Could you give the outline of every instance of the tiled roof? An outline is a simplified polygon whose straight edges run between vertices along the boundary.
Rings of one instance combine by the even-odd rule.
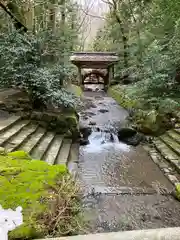
[[[118,56],[114,53],[110,53],[106,52],[106,53],[95,52],[93,53],[75,53],[70,57],[70,61],[75,62],[117,62],[119,60]]]

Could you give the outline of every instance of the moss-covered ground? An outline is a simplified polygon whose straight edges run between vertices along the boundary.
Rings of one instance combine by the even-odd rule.
[[[163,133],[167,130],[173,127],[174,122],[171,122],[171,118],[176,117],[176,111],[177,111],[175,107],[168,107],[168,101],[171,101],[166,99],[167,104],[164,107],[163,102],[165,103],[165,100],[161,100],[155,99],[154,103],[152,99],[148,103],[148,100],[140,97],[138,97],[138,91],[131,86],[128,86],[116,85],[111,87],[110,87],[108,91],[108,94],[115,99],[118,103],[119,104],[126,109],[129,110],[131,119],[134,124],[134,127],[139,131],[145,134],[150,135],[155,135],[155,136],[159,135]]]
[[[81,97],[83,92],[80,86],[74,85],[75,84],[71,84],[68,86],[68,90],[69,90],[73,93],[78,97]]]
[[[0,154],[0,203],[4,209],[8,208],[15,209],[19,206],[22,206],[23,210],[23,225],[22,225],[9,233],[9,239],[31,239],[49,236],[62,236],[68,234],[72,234],[77,232],[79,228],[79,204],[77,198],[78,189],[76,185],[69,174],[65,165],[57,165],[51,166],[42,161],[31,159],[29,155],[22,151],[7,153],[1,149]]]

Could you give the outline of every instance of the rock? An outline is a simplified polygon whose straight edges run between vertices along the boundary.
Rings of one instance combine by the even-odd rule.
[[[6,104],[2,101],[0,101],[0,106],[1,110],[2,108],[6,108]]]
[[[25,109],[21,108],[14,108],[9,110],[12,112],[21,112]]]
[[[119,130],[118,133],[118,137],[120,141],[124,139],[130,138],[136,135],[137,133],[137,131],[131,128],[123,128]]]
[[[16,101],[20,104],[29,104],[30,102],[30,100],[26,98],[20,98]]]
[[[0,155],[6,155],[7,153],[5,149],[6,148],[0,147]]]
[[[100,109],[99,112],[102,113],[106,113],[110,111],[106,109],[105,109]]]
[[[96,114],[92,112],[86,112],[86,116],[92,117],[90,116],[95,116]]]
[[[89,140],[87,139],[82,139],[84,138],[80,139],[80,145],[83,146],[88,145],[89,144]]]
[[[94,104],[91,104],[91,108],[96,108],[98,107]]]
[[[92,132],[92,129],[89,127],[80,127],[80,132],[83,136],[84,139],[87,139]]]
[[[44,113],[40,112],[33,111],[31,115],[31,119],[39,121],[41,121],[43,114]]]
[[[83,116],[83,120],[88,120],[88,117],[87,116]]]
[[[123,142],[129,145],[136,146],[140,144],[141,142],[145,140],[145,137],[141,134],[136,132],[136,130],[129,128],[123,128],[118,131],[118,137],[119,141]]]
[[[90,120],[89,125],[96,125],[96,122],[92,121],[91,122]]]

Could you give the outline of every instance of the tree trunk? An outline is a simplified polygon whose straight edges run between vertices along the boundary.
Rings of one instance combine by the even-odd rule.
[[[112,13],[120,27],[122,37],[123,47],[123,51],[124,67],[127,68],[128,68],[128,46],[129,48],[128,43],[128,38],[125,33],[125,30],[124,25],[121,19],[121,18],[118,13],[118,8],[117,4],[118,4],[116,0],[113,0],[113,1],[110,6],[110,8],[112,12]]]
[[[50,5],[49,12],[49,25],[51,32],[52,30],[53,35],[55,35],[56,31],[56,0],[52,0]]]
[[[25,25],[27,26],[28,30],[33,31],[34,23],[34,1],[28,0],[26,0],[26,3],[24,4],[23,5],[22,11],[23,13]]]
[[[127,68],[128,68],[128,39],[126,35],[125,36],[125,32],[124,28],[123,23],[118,15],[116,11],[114,13],[116,19],[119,24],[122,36],[123,48],[124,63],[124,67]]]
[[[66,19],[65,8],[65,0],[61,0],[61,27],[64,32],[65,23]]]

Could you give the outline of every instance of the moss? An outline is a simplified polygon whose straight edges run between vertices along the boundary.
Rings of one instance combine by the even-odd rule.
[[[8,156],[15,158],[21,159],[19,158],[24,159],[29,159],[30,161],[31,158],[28,153],[27,153],[23,151],[14,151],[16,152],[12,152],[8,153]]]
[[[180,201],[180,184],[177,184],[176,187],[176,196],[179,201]]]
[[[42,161],[36,160],[30,160],[26,158],[30,156],[21,150],[17,152],[11,153],[6,156],[0,154],[0,203],[3,208],[10,208],[14,209],[18,206],[22,206],[23,210],[23,222],[25,223],[13,231],[9,235],[10,239],[25,239],[37,237],[41,237],[43,234],[41,227],[38,223],[37,219],[38,215],[47,210],[48,206],[46,199],[48,199],[50,186],[56,186],[57,178],[59,182],[63,176],[68,174],[67,169],[65,165],[61,165],[51,166],[46,163]],[[25,157],[23,160],[23,156]]]
[[[130,99],[125,93],[123,90],[122,88],[122,90],[118,90],[116,86],[112,87],[111,86],[108,90],[108,94],[116,100],[118,104],[122,106],[127,109],[130,109],[136,107],[137,103],[137,101],[135,100]]]
[[[78,85],[71,84],[70,88],[69,88],[71,92],[75,94],[77,97],[81,97],[83,92],[81,88],[82,87],[76,86]]]
[[[51,127],[56,129],[57,132],[61,134],[65,134],[68,133],[68,136],[72,138],[77,138],[79,134],[78,119],[78,117],[76,113],[68,112],[70,113],[63,114],[65,113],[60,114],[57,119],[53,122],[50,123],[50,125]]]
[[[119,85],[115,85],[117,86],[110,87],[108,91],[108,94],[115,99],[118,103],[120,105],[125,108],[129,110],[132,109],[134,110],[134,114],[131,118],[132,122],[135,124],[134,126],[138,131],[148,135],[153,135],[157,136],[163,134],[164,132],[172,127],[170,120],[166,115],[156,111],[148,106],[145,106],[142,100],[137,100],[134,96],[134,99],[131,99],[128,94],[128,90],[131,91],[131,95],[132,95],[132,91],[130,88],[124,89]]]

